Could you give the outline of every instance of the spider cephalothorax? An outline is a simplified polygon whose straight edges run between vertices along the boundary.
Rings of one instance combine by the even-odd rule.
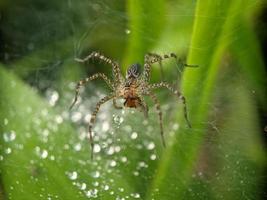
[[[187,116],[187,110],[185,97],[177,90],[175,89],[169,84],[165,82],[154,83],[152,84],[149,83],[150,77],[151,66],[153,63],[157,63],[161,64],[162,60],[173,57],[173,58],[177,59],[177,56],[173,53],[166,55],[161,56],[153,53],[149,53],[145,55],[144,69],[143,73],[140,72],[141,64],[134,64],[130,66],[127,70],[125,78],[122,76],[120,68],[117,62],[115,62],[101,54],[97,52],[93,52],[84,59],[75,59],[79,62],[84,62],[90,59],[95,58],[99,59],[112,66],[113,76],[114,74],[114,79],[112,82],[104,73],[97,73],[82,80],[77,83],[76,90],[75,98],[70,108],[72,108],[77,101],[78,95],[79,95],[80,87],[84,85],[88,82],[97,78],[101,78],[105,81],[112,91],[109,95],[104,97],[97,103],[94,111],[91,116],[89,127],[89,137],[91,145],[91,156],[93,156],[93,151],[94,145],[92,131],[93,124],[95,123],[97,113],[98,113],[101,105],[110,100],[113,100],[114,107],[118,109],[122,109],[123,107],[116,104],[116,99],[124,99],[124,107],[136,108],[143,112],[146,118],[148,114],[148,109],[147,105],[144,100],[144,96],[149,96],[152,100],[156,106],[159,118],[161,136],[163,145],[165,146],[165,142],[163,132],[162,113],[159,102],[153,91],[158,88],[166,88],[175,95],[183,102],[184,108],[184,116],[187,123],[190,128],[191,126]],[[191,66],[186,64],[185,64],[185,66]]]

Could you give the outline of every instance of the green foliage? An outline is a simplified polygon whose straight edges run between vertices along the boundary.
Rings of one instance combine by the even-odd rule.
[[[266,153],[260,135],[258,108],[264,110],[266,106],[266,74],[259,42],[252,22],[265,5],[259,1],[246,0],[228,1],[219,0],[215,1],[142,1],[128,0],[124,6],[106,1],[49,2],[28,0],[24,3],[10,4],[7,0],[0,3],[1,9],[4,10],[5,21],[1,24],[2,36],[5,43],[3,62],[0,66],[0,166],[1,177],[0,199],[117,199],[204,199],[261,199],[263,192],[261,187],[264,167],[266,167]],[[162,149],[157,116],[148,100],[151,107],[148,120],[144,120],[142,113],[123,113],[105,105],[97,119],[96,133],[96,143],[102,150],[95,154],[95,160],[90,160],[90,147],[84,135],[87,131],[87,124],[82,120],[73,120],[78,113],[86,117],[94,107],[100,93],[107,93],[98,82],[91,83],[82,95],[82,103],[69,112],[68,108],[73,97],[74,88],[69,84],[97,71],[106,72],[110,78],[110,67],[94,62],[81,65],[74,62],[74,57],[81,57],[93,50],[100,50],[110,57],[121,61],[123,73],[127,66],[133,62],[143,62],[143,57],[146,52],[168,53],[173,51],[183,58],[186,54],[188,64],[198,64],[199,68],[184,68],[180,88],[186,99],[193,128],[188,128],[183,117],[182,108],[168,93],[160,92],[160,99],[164,106],[164,129],[166,134],[167,148]],[[179,66],[173,61],[164,61],[165,79],[171,82]],[[47,102],[51,91],[59,95],[59,101],[53,106]],[[160,76],[158,66],[153,64],[153,81],[160,81]],[[17,10],[18,17],[13,14],[13,9]],[[17,44],[18,49],[14,48],[13,39]],[[29,9],[27,2],[33,3]],[[37,27],[43,31],[36,32]]]

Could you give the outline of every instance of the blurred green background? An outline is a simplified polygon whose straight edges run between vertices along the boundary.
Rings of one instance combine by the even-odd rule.
[[[55,1],[35,0],[0,0],[0,190],[0,199],[28,200],[35,199],[108,199],[124,200],[129,199],[161,200],[186,199],[266,199],[266,168],[267,102],[266,80],[267,3],[262,0],[164,0],[130,0],[126,1],[94,0],[59,0]],[[162,147],[157,115],[151,100],[146,99],[150,108],[148,120],[144,118],[141,112],[128,109],[122,111],[114,109],[111,103],[106,103],[101,109],[94,128],[96,145],[94,161],[90,159],[90,146],[86,137],[90,115],[97,101],[110,91],[103,81],[93,81],[84,88],[78,103],[70,112],[68,109],[73,99],[76,81],[98,72],[104,72],[112,79],[111,67],[95,61],[79,64],[73,60],[77,57],[81,58],[93,51],[99,51],[120,63],[123,74],[129,65],[136,62],[143,64],[144,56],[148,51],[161,54],[175,52],[180,59],[190,64],[198,64],[199,68],[185,68],[174,60],[163,61],[163,78],[156,63],[152,70],[152,82],[167,81],[181,90],[187,99],[189,116],[193,128],[188,128],[183,117],[182,105],[167,91],[159,89],[156,93],[161,102],[167,148]]]

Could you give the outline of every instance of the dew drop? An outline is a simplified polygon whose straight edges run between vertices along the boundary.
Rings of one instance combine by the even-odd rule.
[[[74,150],[76,151],[80,151],[81,149],[81,145],[82,144],[78,143],[74,145]]]
[[[100,172],[98,171],[96,171],[92,173],[92,177],[95,178],[99,178],[100,176]]]
[[[71,120],[74,122],[78,122],[82,117],[82,113],[80,112],[74,112],[71,116]]]
[[[153,150],[155,148],[155,144],[152,142],[150,142],[147,146],[148,151],[149,150]]]
[[[107,185],[105,185],[104,188],[105,191],[109,190],[109,186]]]
[[[54,106],[58,100],[59,99],[59,95],[57,91],[50,90],[49,89],[46,93],[48,99],[48,103],[52,106]]]
[[[96,181],[96,182],[91,183],[94,184],[92,185],[96,187],[99,186],[99,182]]]
[[[112,146],[107,150],[107,154],[110,155],[114,154],[114,147]]]
[[[124,120],[124,118],[120,116],[116,115],[113,115],[113,119],[116,125],[117,123],[118,126],[121,125]]]
[[[8,154],[10,154],[12,151],[12,149],[8,147],[8,148],[5,149],[5,153]]]
[[[48,155],[48,151],[47,150],[43,150],[42,152],[41,150],[40,156],[42,159],[46,159]]]
[[[117,165],[116,161],[112,160],[110,163],[111,168],[112,167],[115,167]]]
[[[135,132],[134,131],[131,135],[131,139],[133,139],[133,140],[137,138],[138,136],[139,135]]]
[[[76,180],[78,176],[78,173],[75,171],[67,173],[68,177],[72,180]]]
[[[93,152],[95,153],[99,153],[101,150],[101,146],[99,144],[95,144],[94,147]]]
[[[9,121],[8,120],[6,117],[4,120],[4,125],[7,125]]]
[[[153,153],[150,157],[151,160],[156,160],[157,156],[154,154]]]
[[[121,158],[121,160],[123,163],[127,162],[127,156],[126,158],[125,156]]]
[[[62,116],[58,115],[55,117],[55,120],[57,124],[61,124],[63,121],[63,120]]]
[[[109,126],[110,127],[108,122],[104,122],[102,125],[102,131],[104,131],[105,132],[109,130]]]
[[[174,125],[173,123],[172,129],[175,131],[179,129],[179,124],[175,123]]]
[[[97,189],[91,189],[93,190],[89,190],[86,192],[86,196],[90,198],[90,197],[95,198],[97,197],[98,191]]]
[[[14,132],[12,129],[12,131],[4,133],[3,136],[4,141],[6,142],[10,142],[14,140],[15,140],[16,136],[15,130]]]
[[[82,183],[80,188],[81,190],[85,190],[87,186],[86,185],[85,183]]]
[[[130,34],[131,32],[131,30],[127,29],[125,31],[126,34]]]
[[[131,196],[135,198],[140,198],[140,194],[138,193],[132,193]]]
[[[138,176],[139,174],[139,172],[138,171],[134,171],[133,174],[134,176]]]

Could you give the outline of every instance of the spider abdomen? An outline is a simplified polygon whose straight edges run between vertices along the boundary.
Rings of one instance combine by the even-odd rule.
[[[125,107],[136,108],[139,106],[140,106],[140,100],[141,102],[140,98],[136,97],[137,98],[129,98],[125,99],[124,105]]]
[[[124,94],[123,98],[125,99],[124,105],[125,107],[136,108],[140,105],[140,101],[141,101],[139,97],[138,98],[137,86],[134,84],[133,84],[129,87],[125,87],[124,90]]]

